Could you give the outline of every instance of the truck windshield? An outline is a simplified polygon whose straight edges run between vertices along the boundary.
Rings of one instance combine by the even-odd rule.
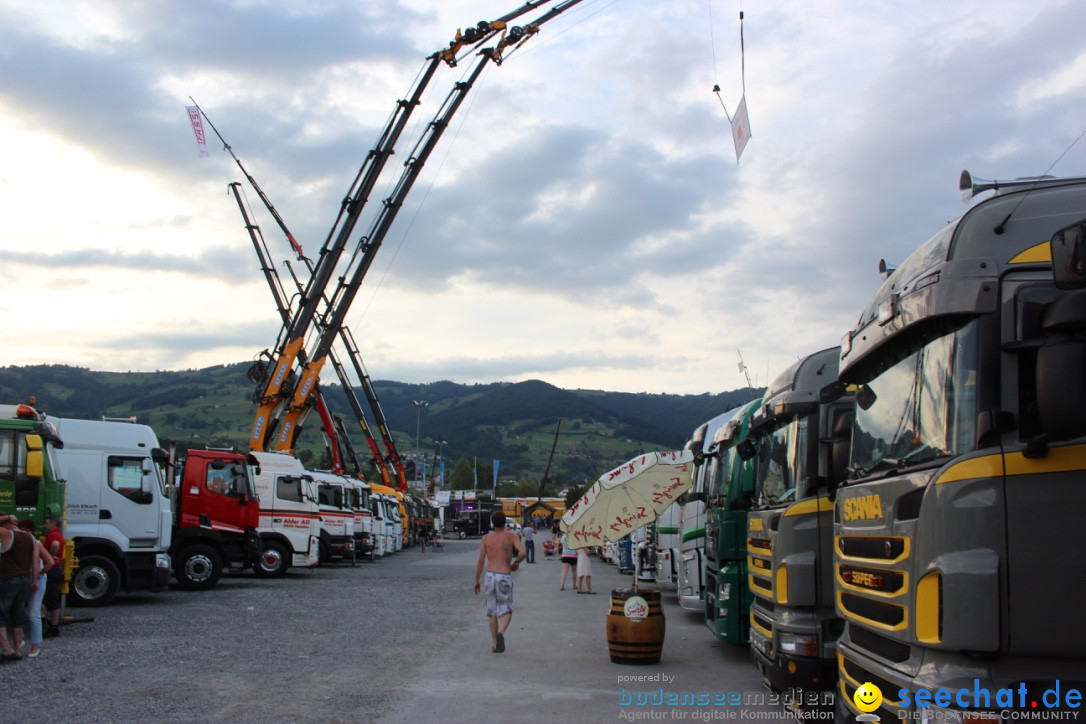
[[[764,435],[757,441],[758,461],[756,468],[755,499],[760,505],[786,502],[795,499],[797,484],[807,476],[807,434],[808,416],[797,419],[793,419],[782,426]]]
[[[862,476],[881,469],[900,468],[966,452],[975,445],[977,345],[977,322],[973,321],[955,331],[930,341],[881,373],[858,390],[856,416],[852,441],[851,464],[854,475]]]

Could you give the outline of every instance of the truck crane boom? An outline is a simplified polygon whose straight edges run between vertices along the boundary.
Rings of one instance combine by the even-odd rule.
[[[233,182],[229,186],[234,195],[280,315],[285,324],[289,319],[289,303],[282,280],[270,260],[271,256],[258,226],[251,221],[239,190],[240,184]],[[385,461],[371,433],[363,410],[340,362],[335,354],[330,353],[329,357],[338,375],[349,403],[363,431],[374,457],[374,463],[386,484],[391,478]],[[336,426],[323,398],[323,393],[318,389],[314,394],[315,404],[322,422],[322,428],[328,440],[332,472],[341,473],[345,471],[341,446],[348,442],[342,438],[342,426]],[[312,270],[312,263],[304,254],[302,249],[255,180],[235,156],[235,160],[268,209],[273,215],[298,257]],[[291,269],[291,275],[296,287],[301,291],[302,285]],[[344,327],[345,339],[350,339],[348,329]],[[218,131],[209,121],[217,135],[222,138]],[[360,361],[355,361],[356,368],[360,366]],[[348,348],[349,355],[354,353]],[[251,369],[250,376],[255,375]],[[260,375],[259,369],[255,374]]]
[[[291,450],[301,421],[308,412],[310,397],[331,346],[348,310],[386,235],[423,167],[461,104],[488,62],[502,63],[504,52],[511,46],[518,48],[538,31],[539,25],[582,1],[566,0],[525,28],[512,28],[503,32],[497,46],[479,49],[477,62],[466,79],[456,83],[416,144],[404,165],[404,169],[392,193],[384,202],[368,234],[360,238],[352,257],[318,323],[319,331],[308,357],[298,374],[291,394],[284,392],[278,381],[288,376],[282,362],[288,358],[292,369],[303,339],[288,339],[269,385],[279,387],[275,400],[264,397],[253,430],[266,435],[267,426],[260,415],[283,409],[277,431],[276,450]],[[323,251],[317,266],[319,271],[328,258]],[[333,246],[340,247],[341,234]]]
[[[462,33],[458,31],[450,46],[431,55],[409,98],[399,101],[375,148],[368,155],[343,203],[291,320],[286,324],[274,354],[271,372],[261,381],[256,395],[258,406],[250,438],[250,448],[255,451],[266,450],[273,419],[288,404],[289,412],[279,426],[276,449],[290,449],[336,331],[333,325],[340,324],[371,259],[426,159],[451,117],[487,61],[492,59],[500,63],[503,51],[510,45],[517,47],[537,32],[540,24],[582,0],[568,0],[525,28],[507,26],[509,21],[535,9],[549,0],[532,0],[495,21],[482,22]],[[458,83],[443,107],[446,111],[428,126],[428,139],[419,155],[411,157],[393,196],[387,200],[373,232],[360,243],[371,252],[363,255],[352,284],[347,286],[340,310],[334,294],[332,303],[319,318],[324,324],[315,347],[298,378],[294,381],[294,367],[338,263],[364,207],[413,111],[441,62],[455,67],[458,53],[464,47],[478,48],[500,33],[501,37],[497,47],[480,50],[480,59],[468,82]]]

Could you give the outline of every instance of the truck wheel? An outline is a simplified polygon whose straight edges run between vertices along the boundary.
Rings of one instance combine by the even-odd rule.
[[[330,548],[327,542],[322,539],[319,544],[319,564],[323,565],[329,563],[332,559]]]
[[[223,564],[221,556],[217,550],[211,546],[204,544],[194,544],[183,549],[175,562],[174,575],[181,588],[188,590],[205,590],[216,585],[222,576]]]
[[[467,535],[465,530],[461,530],[459,531],[458,532],[458,537],[461,539],[466,539]]]
[[[290,553],[284,544],[278,541],[267,541],[264,545],[264,549],[258,561],[253,568],[256,575],[262,578],[275,578],[283,576],[290,565]]]
[[[80,566],[72,578],[68,602],[74,605],[91,606],[104,606],[111,602],[120,587],[120,572],[116,564],[108,557],[97,555],[80,556]]]

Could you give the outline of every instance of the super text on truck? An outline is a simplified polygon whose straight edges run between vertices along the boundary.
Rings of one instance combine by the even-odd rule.
[[[847,624],[839,642],[838,721],[856,721],[854,691],[869,681],[883,694],[877,717],[949,722],[1002,720],[1001,710],[1029,715],[1079,707],[1086,679],[1081,606],[1086,597],[1086,527],[1082,521],[1086,493],[1086,179],[1040,178],[1007,182],[980,182],[963,172],[962,192],[998,191],[938,232],[889,275],[841,344],[840,383],[857,385],[849,480],[837,492],[835,511],[836,608]]]

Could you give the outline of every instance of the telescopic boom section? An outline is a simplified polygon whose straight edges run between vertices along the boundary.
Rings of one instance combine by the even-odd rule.
[[[234,195],[280,315],[285,324],[289,321],[289,304],[282,280],[271,261],[271,256],[259,227],[252,222],[240,194],[240,184],[233,182],[229,186]],[[356,472],[360,472],[360,466],[354,453],[341,421],[337,422],[331,415],[323,398],[322,391],[318,388],[314,394],[315,403],[329,447],[332,471],[338,473],[346,472],[342,453],[345,448],[350,454]],[[342,365],[334,353],[330,353],[329,358],[339,378],[345,394],[367,441],[384,484],[391,486],[391,476],[366,419],[365,414]],[[312,273],[313,266],[280,217],[275,213],[276,220],[295,252]],[[341,336],[356,370],[362,369],[360,360],[356,358],[357,352],[348,328],[343,326]],[[255,180],[237,161],[252,186],[257,189],[264,204],[271,209],[271,202],[260,190]],[[291,276],[295,286],[300,293],[303,285],[291,269]],[[398,456],[393,447],[389,457],[399,463]],[[384,418],[377,406],[376,413],[381,424]],[[386,445],[393,446],[390,436],[386,437]],[[378,404],[375,398],[370,398],[371,405]],[[250,375],[261,373],[251,371]]]
[[[541,6],[551,0],[535,0],[492,22],[483,22],[463,33],[459,31],[448,47],[432,55],[409,99],[399,101],[375,148],[369,153],[341,207],[340,213],[320,253],[320,257],[290,323],[286,324],[280,347],[274,356],[273,372],[264,379],[256,396],[258,405],[250,440],[250,449],[264,452],[273,417],[292,394],[289,388],[293,370],[321,301],[359,217],[413,111],[417,107],[439,64],[457,65],[456,53],[467,46],[478,47],[499,33],[503,35],[497,49],[497,58],[515,36],[518,46],[536,32],[540,23],[558,14],[552,11],[526,28],[514,28],[506,32],[509,21]],[[289,446],[296,424],[285,420],[280,430],[276,447]],[[304,399],[312,393],[315,374],[295,384],[294,399],[299,399],[298,388],[304,387]],[[569,0],[561,5],[563,10],[582,0]],[[317,373],[323,363],[325,354],[318,357]],[[484,52],[484,59],[494,54]],[[296,416],[302,410],[294,410]]]
[[[321,329],[308,361],[301,369],[291,398],[278,426],[276,449],[287,450],[292,447],[293,432],[306,410],[310,394],[317,381],[329,350],[365,275],[368,271],[387,232],[434,147],[448,125],[451,118],[491,57],[490,51],[484,50],[467,80],[457,84],[444,103],[438,117],[429,124],[425,134],[406,163],[404,170],[391,196],[385,200],[371,231],[362,241],[351,261],[354,270],[341,278],[335,291],[320,320]],[[292,360],[297,357],[300,347],[293,354]]]
[[[500,62],[509,47],[518,48],[538,31],[538,26],[577,4],[582,0],[567,0],[524,28],[514,28],[504,33],[495,47],[481,49],[475,66],[466,79],[456,84],[410,154],[400,178],[390,197],[385,199],[368,235],[360,239],[350,262],[318,323],[319,329],[308,360],[300,370],[292,394],[283,390],[283,384],[288,378],[301,351],[304,336],[312,320],[310,310],[314,311],[331,276],[331,270],[344,248],[348,226],[352,229],[357,217],[352,212],[349,224],[344,223],[330,248],[322,250],[319,262],[302,301],[302,311],[297,315],[257,413],[251,445],[263,444],[271,414],[286,405],[277,429],[276,450],[292,449],[296,429],[309,408],[309,400],[331,347],[363,279],[371,266],[375,256],[420,172],[452,119],[488,62]],[[520,13],[536,7],[541,3],[530,3],[521,8]],[[442,58],[440,53],[431,58],[431,65]]]
[[[343,327],[340,336],[341,342],[346,349],[354,367],[355,373],[359,380],[376,421],[387,452],[387,460],[395,471],[396,477],[396,487],[402,492],[408,492],[406,472],[404,466],[390,432],[378,398],[370,377],[363,365],[352,335],[347,327]],[[382,474],[387,477],[388,473],[386,467],[382,465]],[[392,486],[392,482],[385,482],[386,485]]]
[[[267,282],[276,304],[277,310],[284,323],[289,321],[289,300],[282,280],[271,261],[271,256],[259,227],[252,222],[241,196],[239,183],[233,182],[229,187],[235,198]],[[314,399],[328,442],[332,471],[338,473],[344,472],[339,432],[335,426],[320,389],[314,393]],[[277,213],[276,219],[299,257],[304,258],[301,248],[294,239]],[[257,190],[266,206],[273,208],[270,201],[259,188],[255,180],[246,172],[247,179]],[[250,377],[260,373],[250,369]],[[350,388],[345,388],[349,396],[354,394]],[[238,159],[238,164],[244,172],[244,168]],[[295,277],[295,285],[301,287]],[[356,397],[353,403],[358,406]]]

